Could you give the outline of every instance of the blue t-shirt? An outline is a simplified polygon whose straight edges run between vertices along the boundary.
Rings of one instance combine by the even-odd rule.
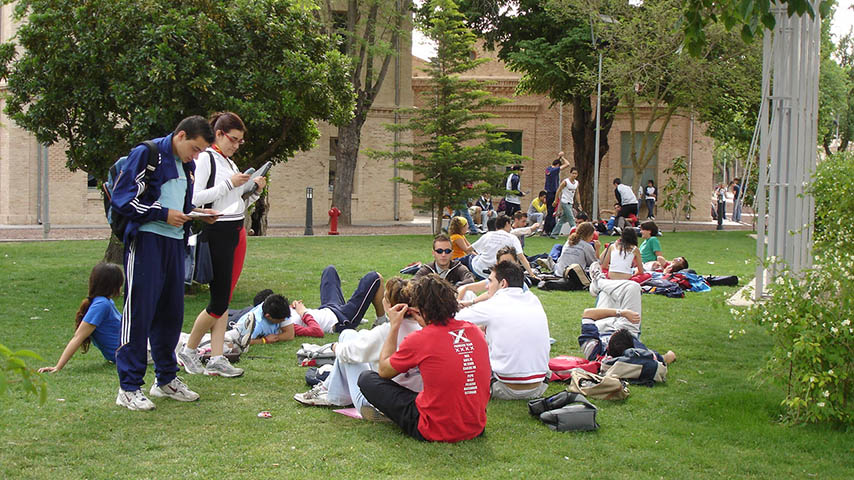
[[[161,193],[158,200],[162,208],[166,208],[183,212],[187,187],[187,181],[183,166],[181,161],[176,160],[176,166],[178,171],[179,177],[165,182],[161,187]],[[180,239],[184,239],[184,228],[171,225],[164,221],[157,220],[141,225],[139,230],[153,233],[170,238]]]
[[[558,187],[560,182],[560,166],[552,166],[546,168],[545,191],[553,193],[557,192]]]
[[[119,344],[122,318],[112,299],[100,296],[93,299],[87,312],[81,320],[96,327],[91,336],[92,343],[102,354],[106,360],[115,363],[115,357]]]
[[[263,315],[262,302],[240,318],[234,326],[240,331],[244,331],[250,313],[254,313],[256,321],[254,329],[251,336],[252,340],[265,336],[280,333],[280,329],[294,323],[294,319],[298,317],[293,309],[290,309],[290,316],[280,323],[272,323]]]

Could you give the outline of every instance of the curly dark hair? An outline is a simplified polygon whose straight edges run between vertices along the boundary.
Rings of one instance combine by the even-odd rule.
[[[456,290],[450,283],[433,273],[410,281],[411,289],[410,305],[418,309],[427,324],[445,325],[458,312],[458,303],[456,299]]]

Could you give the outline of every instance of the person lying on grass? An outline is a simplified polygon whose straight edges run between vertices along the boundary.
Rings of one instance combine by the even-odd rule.
[[[341,332],[338,342],[332,344],[332,349],[336,355],[331,372],[326,380],[316,385],[308,392],[295,394],[294,399],[303,405],[316,406],[343,406],[352,405],[361,412],[365,410],[365,419],[376,419],[375,410],[366,400],[357,384],[359,376],[363,371],[376,370],[381,349],[391,327],[391,323],[387,322],[371,329],[354,330],[350,329]],[[383,302],[386,307],[400,303],[409,303],[409,281],[396,276],[387,281]],[[421,375],[417,368],[394,377],[394,381],[412,391],[419,392],[423,389]],[[411,333],[422,328],[411,316],[404,316],[398,336],[398,344]]]
[[[597,298],[596,307],[584,310],[581,322],[581,331],[578,342],[586,358],[591,361],[601,359],[607,355],[620,357],[627,346],[622,345],[622,349],[609,350],[609,345],[617,331],[626,330],[631,336],[631,348],[635,348],[652,351],[658,361],[667,364],[673,362],[676,358],[675,352],[669,351],[663,356],[647,347],[640,341],[642,312],[641,293],[640,283],[629,280],[610,280],[605,278],[598,263],[594,262],[590,268],[591,282],[589,288],[590,293]]]
[[[39,368],[39,373],[61,371],[77,350],[82,348],[84,355],[88,351],[90,343],[95,345],[107,361],[114,364],[116,360],[115,353],[119,346],[119,340],[121,329],[121,315],[112,299],[120,294],[124,279],[122,268],[116,264],[101,262],[94,266],[90,274],[89,281],[88,295],[82,302],[75,316],[75,331],[73,337],[68,343],[55,366]]]
[[[250,345],[273,343],[292,340],[296,336],[304,336],[321,338],[325,335],[322,329],[314,318],[299,301],[294,301],[289,307],[287,298],[277,294],[271,294],[262,303],[240,318],[235,325],[226,335],[226,340],[242,335],[252,324],[251,320],[254,319],[254,327],[251,331]]]
[[[487,419],[486,410],[490,395],[491,371],[488,346],[480,328],[468,322],[459,321],[454,318],[458,308],[453,285],[432,274],[413,281],[409,304],[399,303],[388,308],[390,328],[381,350],[378,371],[364,371],[359,377],[358,386],[367,401],[380,413],[401,427],[405,433],[419,440],[450,442],[456,442],[476,437],[483,434]],[[415,392],[394,382],[393,377],[417,367],[422,375],[423,392]],[[424,328],[405,337],[398,347],[398,342],[404,319],[408,314]]]

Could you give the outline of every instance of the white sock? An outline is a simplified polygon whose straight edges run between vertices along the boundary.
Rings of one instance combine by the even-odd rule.
[[[223,355],[220,355],[216,356],[211,356],[209,363],[215,362],[225,358]]]
[[[189,348],[185,345],[182,350],[182,353],[189,356],[196,356],[198,355],[196,351],[197,350],[191,349]]]

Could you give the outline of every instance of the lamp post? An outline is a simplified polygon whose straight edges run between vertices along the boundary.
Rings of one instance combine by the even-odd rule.
[[[313,187],[306,187],[306,221],[304,235],[307,236],[313,236],[313,231],[312,222],[313,218],[312,211]]]
[[[601,126],[601,94],[603,53],[598,49],[593,21],[592,17],[590,20],[592,45],[594,49],[598,51],[598,72],[597,85],[596,108],[595,142],[594,151],[594,171],[593,194],[593,203],[591,215],[591,219],[594,221],[598,220],[598,209],[599,201],[598,197],[599,183],[600,144]],[[607,23],[618,23],[612,17],[600,14],[598,16],[601,21]]]

